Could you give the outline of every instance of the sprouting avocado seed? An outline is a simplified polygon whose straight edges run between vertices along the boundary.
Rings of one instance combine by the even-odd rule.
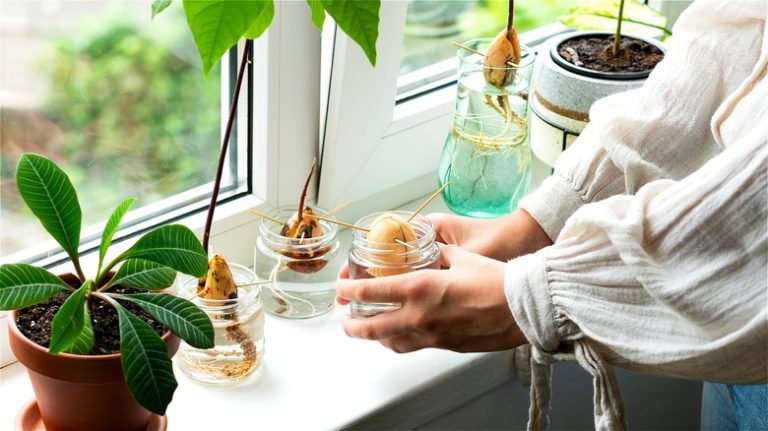
[[[521,58],[521,50],[516,31],[513,27],[510,32],[503,30],[498,34],[489,46],[484,59],[484,67],[483,72],[487,83],[498,88],[502,88],[512,83],[516,74],[516,68],[509,66],[509,62],[519,65]]]
[[[371,242],[368,246],[382,251],[377,256],[376,260],[386,267],[372,267],[367,270],[373,277],[378,277],[403,273],[412,271],[412,269],[404,265],[409,262],[409,258],[406,254],[408,247],[397,242],[408,243],[418,238],[410,223],[397,215],[391,214],[383,214],[376,217],[369,227],[366,239]],[[410,261],[416,258],[411,256]]]

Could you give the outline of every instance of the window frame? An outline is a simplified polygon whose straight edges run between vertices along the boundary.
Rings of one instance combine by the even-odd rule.
[[[271,27],[254,44],[253,56],[241,91],[236,120],[237,133],[230,145],[246,150],[247,157],[238,157],[238,167],[248,171],[248,191],[219,199],[211,232],[210,252],[225,255],[229,261],[251,266],[259,219],[248,211],[253,210],[266,211],[279,205],[297,204],[298,195],[318,148],[320,49],[320,32],[310,23],[308,6],[303,2],[275,2],[275,13]],[[135,243],[141,233],[170,222],[186,225],[201,239],[210,192],[204,198],[196,201],[193,207],[185,206],[119,230],[109,255],[122,252]],[[72,267],[68,260],[59,258],[56,251],[51,252],[52,240],[40,258],[41,250],[26,249],[28,263],[45,267],[53,273],[72,272]],[[8,344],[7,313],[0,310],[0,368],[16,361]],[[93,249],[90,242],[81,245],[82,264],[86,271],[97,264],[98,238]],[[243,40],[223,60],[222,71],[235,68],[244,48]],[[20,254],[16,253],[3,257],[1,263],[19,263]],[[222,103],[222,125],[226,121],[229,105]],[[101,226],[93,226],[87,231],[100,232]],[[140,209],[127,214],[127,218],[136,216]],[[228,81],[222,88],[234,88]],[[310,188],[310,197],[315,195],[314,189]],[[280,54],[291,51],[291,56]],[[308,127],[295,127],[303,123]]]

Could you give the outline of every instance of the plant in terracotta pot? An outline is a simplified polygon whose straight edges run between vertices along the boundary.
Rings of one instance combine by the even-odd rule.
[[[553,166],[560,154],[573,142],[589,121],[589,109],[596,100],[615,93],[640,87],[658,62],[663,59],[665,49],[659,41],[648,36],[663,37],[672,33],[666,29],[666,18],[646,5],[634,0],[584,0],[560,20],[563,24],[589,29],[604,28],[608,22],[614,26],[614,31],[583,30],[559,35],[545,42],[537,59],[534,72],[534,89],[531,100],[532,114],[530,131],[532,152],[547,165]],[[625,34],[627,27],[631,30],[632,36]]]
[[[43,425],[48,429],[141,429],[163,427],[163,416],[177,386],[169,357],[178,349],[179,338],[203,348],[213,346],[213,328],[210,319],[189,301],[160,291],[170,286],[179,272],[201,277],[206,271],[207,259],[200,242],[188,228],[180,225],[165,225],[146,233],[133,246],[109,260],[105,259],[113,237],[134,199],[126,199],[117,206],[103,230],[95,273],[88,277],[83,270],[78,252],[82,213],[76,192],[67,175],[52,160],[28,152],[20,158],[16,171],[17,187],[26,205],[69,256],[75,274],[55,275],[42,268],[26,264],[8,264],[0,266],[0,310],[13,310],[9,317],[11,347],[17,358],[27,367],[37,399],[17,425],[22,427]],[[39,414],[44,424],[34,423]]]

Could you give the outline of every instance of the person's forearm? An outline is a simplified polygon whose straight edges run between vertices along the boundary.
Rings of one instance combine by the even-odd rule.
[[[504,217],[494,220],[494,235],[497,240],[489,256],[497,260],[506,261],[522,255],[534,252],[552,244],[553,242],[535,219],[524,210],[520,209]]]

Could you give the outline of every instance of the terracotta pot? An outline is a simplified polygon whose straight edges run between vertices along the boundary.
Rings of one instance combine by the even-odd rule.
[[[31,341],[22,334],[16,324],[18,311],[11,311],[8,319],[11,349],[20,362],[26,367],[35,393],[39,411],[47,430],[90,430],[99,429],[122,430],[146,430],[151,418],[155,415],[140,405],[132,396],[124,380],[120,354],[98,355],[78,355],[63,353],[52,355],[43,347]],[[179,338],[168,332],[163,337],[170,355],[174,355],[179,346]]]
[[[573,65],[562,59],[557,51],[558,46],[567,40],[587,36],[608,36],[614,33],[590,31],[577,31],[553,37],[543,44],[536,61],[534,73],[534,88],[531,99],[530,140],[533,153],[546,164],[553,167],[560,154],[573,143],[589,121],[589,111],[592,104],[597,100],[612,94],[637,88],[643,85],[650,71],[627,73],[599,72]],[[662,52],[666,52],[662,43],[653,39],[630,35],[633,38],[642,40],[659,48]]]

